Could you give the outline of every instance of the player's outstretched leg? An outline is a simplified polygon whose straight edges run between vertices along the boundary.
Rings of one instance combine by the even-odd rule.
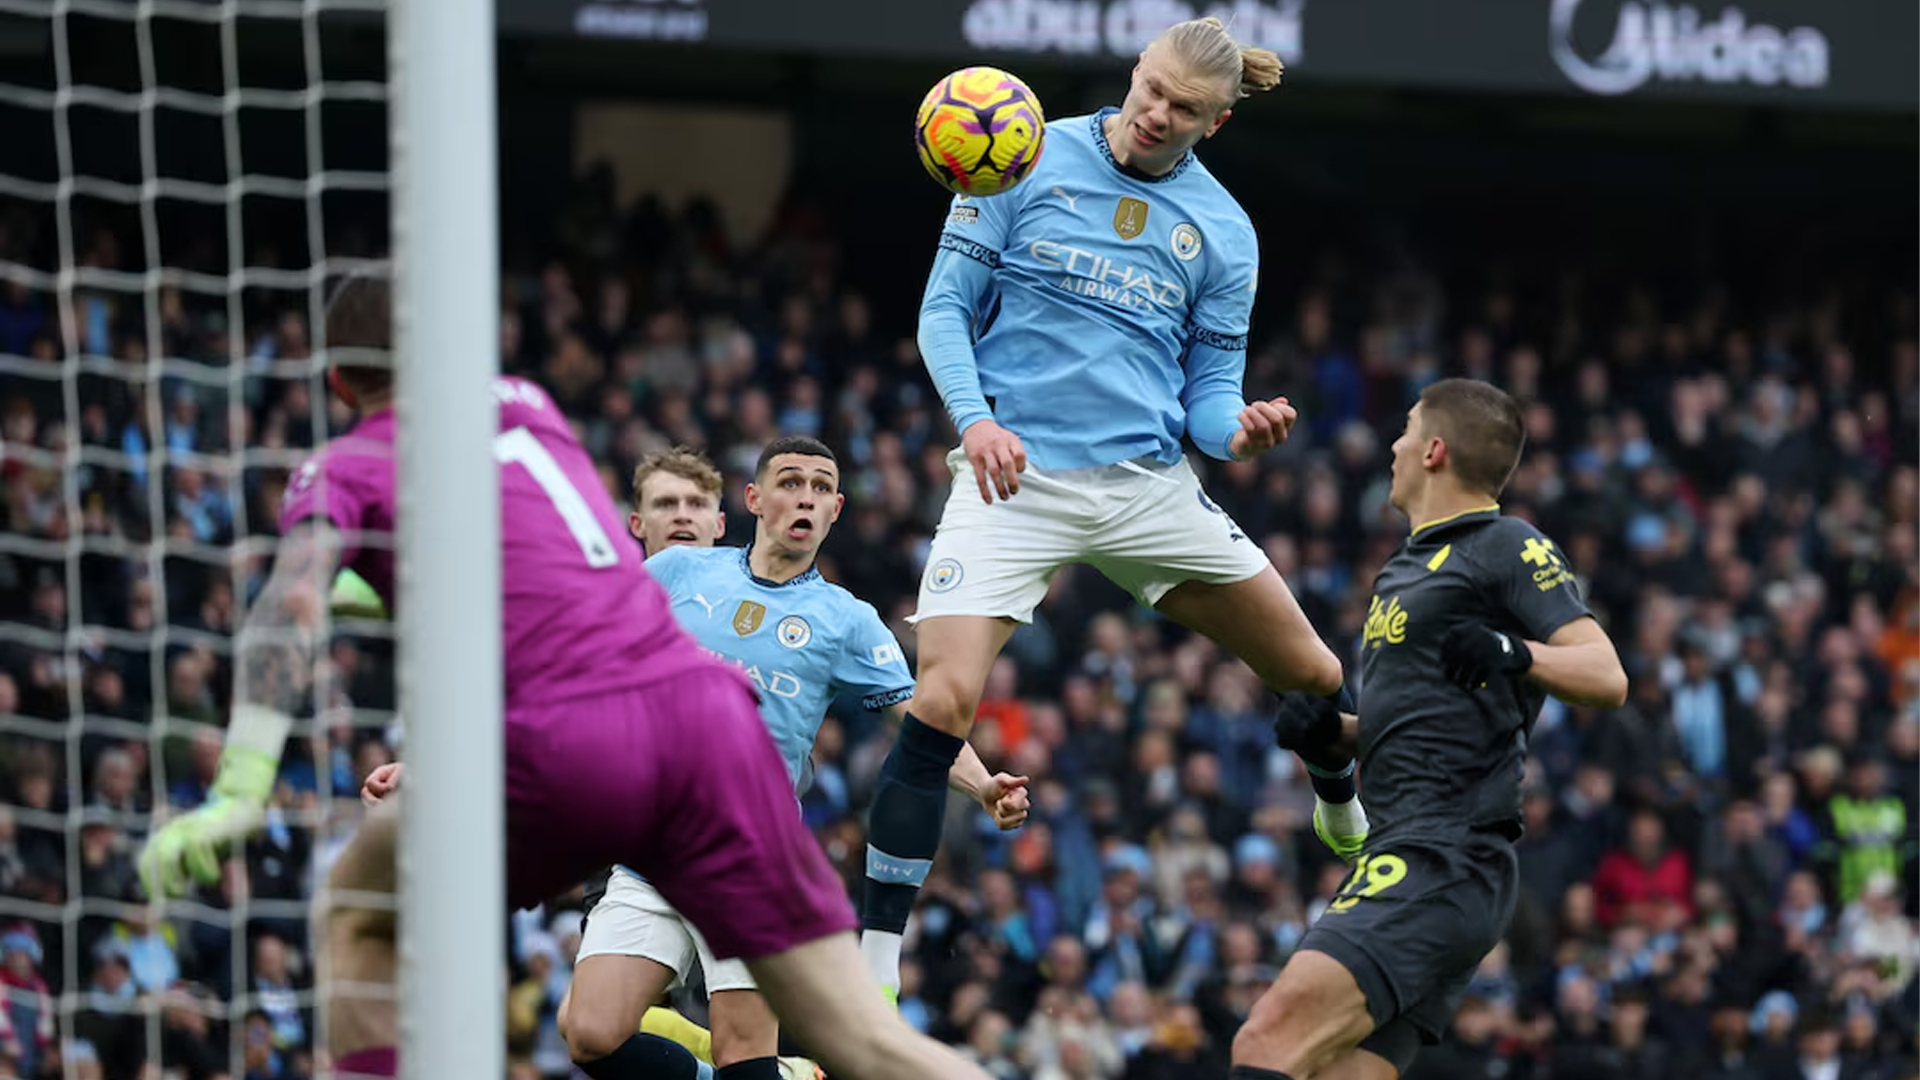
[[[750,961],[748,966],[783,1024],[818,1057],[828,1076],[841,1080],[988,1080],[988,1074],[950,1048],[916,1032],[888,1003],[867,973],[852,935],[836,934],[799,945],[784,952]]]
[[[985,1073],[906,1024],[865,971],[852,931],[857,923],[837,874],[795,810],[791,780],[748,687],[730,670],[715,667],[648,688],[624,730],[647,780],[625,829],[615,825],[597,834],[597,840],[629,849],[604,853],[604,860],[633,867],[698,930],[717,958],[743,958],[780,1023],[817,1056],[836,1080],[988,1080]],[[625,777],[624,761],[612,754],[609,761],[592,769],[592,779]]]
[[[588,885],[586,918],[573,978],[559,1009],[558,1025],[575,1064],[593,1080],[699,1080],[712,1075],[688,1048],[640,1029],[643,1016],[661,995],[696,962],[696,942],[688,928],[651,886],[618,867],[597,875]]]
[[[573,980],[560,1006],[558,1025],[575,1064],[593,1080],[698,1080],[703,1075],[698,1059],[687,1049],[674,1042],[639,1030],[641,1019],[651,1003],[659,998],[675,976],[673,970],[647,957],[603,953],[582,957],[576,965]]]
[[[1308,1080],[1351,1053],[1375,1028],[1365,996],[1352,974],[1336,958],[1304,947],[1293,954],[1275,982],[1257,1002],[1233,1042],[1231,1080]]]
[[[937,854],[947,801],[948,775],[969,734],[975,712],[993,664],[1017,625],[1012,619],[975,616],[941,616],[924,619],[917,626],[918,664],[915,693],[897,739],[881,767],[869,815],[861,946],[870,973],[889,993],[897,995],[902,940],[915,900]]]
[[[1308,620],[1277,571],[1268,565],[1248,579],[1229,583],[1189,581],[1169,589],[1154,605],[1159,612],[1210,638],[1247,663],[1267,687],[1277,693],[1296,691],[1332,698],[1342,712],[1354,713],[1355,706],[1345,687],[1342,665]],[[1359,852],[1367,834],[1367,825],[1354,782],[1354,760],[1345,749],[1329,747],[1300,752],[1316,794],[1315,831],[1339,855],[1350,862]]]
[[[325,945],[328,967],[327,985],[323,987],[328,1017],[328,1050],[338,1077],[397,1077],[397,880],[396,857],[401,797],[396,794],[383,800],[372,809],[328,872],[326,886],[314,906],[315,939]]]

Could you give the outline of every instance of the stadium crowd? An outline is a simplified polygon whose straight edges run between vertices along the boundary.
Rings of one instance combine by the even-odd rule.
[[[1548,705],[1533,729],[1521,848],[1525,893],[1506,943],[1486,960],[1447,1042],[1422,1055],[1418,1077],[1906,1080],[1917,1070],[1916,782],[1920,780],[1920,367],[1913,296],[1800,296],[1763,314],[1716,287],[1659,303],[1628,279],[1536,312],[1496,284],[1466,294],[1404,264],[1307,288],[1256,321],[1248,391],[1291,394],[1304,419],[1286,448],[1256,463],[1203,463],[1211,497],[1261,543],[1353,673],[1373,573],[1406,532],[1386,501],[1385,450],[1422,385],[1449,373],[1491,378],[1525,400],[1531,446],[1505,501],[1557,539],[1628,663],[1632,700],[1610,713]],[[169,289],[149,317],[137,297],[80,293],[73,323],[81,351],[122,362],[63,383],[61,317],[48,296],[0,284],[0,354],[37,359],[44,377],[10,378],[1,394],[8,544],[0,553],[0,709],[0,1075],[126,1078],[161,1076],[290,1080],[313,1073],[315,959],[300,908],[313,872],[356,818],[361,778],[399,753],[388,640],[366,623],[341,627],[317,751],[289,755],[274,819],[201,906],[155,922],[131,869],[150,812],[203,799],[217,754],[230,679],[225,645],[268,557],[228,545],[273,533],[290,457],[352,421],[312,377],[287,377],[312,350],[305,296],[248,293],[242,324]],[[1036,809],[1026,828],[1003,836],[961,799],[911,931],[901,1009],[1006,1080],[1153,1080],[1223,1076],[1232,1032],[1346,872],[1311,835],[1312,794],[1293,757],[1271,746],[1271,701],[1250,673],[1084,570],[1067,570],[994,670],[975,743],[988,762],[1031,777]],[[752,535],[739,492],[760,448],[778,432],[821,435],[841,453],[847,506],[824,550],[823,571],[881,610],[911,652],[910,613],[955,436],[914,350],[910,310],[877,311],[838,267],[831,232],[791,213],[760,243],[734,242],[711,208],[583,201],[555,258],[510,264],[502,302],[502,365],[548,386],[620,495],[641,456],[677,443],[704,448],[728,475],[728,543]],[[516,1078],[570,1074],[554,1021],[579,936],[577,897],[512,919],[507,1023]],[[891,733],[847,702],[823,727],[805,811],[857,897],[866,805]],[[104,229],[82,238],[85,263],[114,268],[129,237]],[[151,342],[209,374],[145,381]],[[29,222],[11,220],[6,244],[35,245]],[[58,454],[77,442],[86,462],[68,474]]]

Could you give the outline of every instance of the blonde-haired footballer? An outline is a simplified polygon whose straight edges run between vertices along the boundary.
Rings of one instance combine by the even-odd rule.
[[[1045,153],[1022,184],[998,196],[955,198],[948,211],[920,310],[917,343],[963,444],[947,457],[954,480],[921,581],[916,615],[918,671],[911,713],[882,768],[870,816],[862,946],[875,979],[896,992],[903,930],[939,843],[946,771],[963,747],[989,672],[1017,626],[1029,621],[1058,569],[1071,563],[1089,565],[1159,613],[1205,635],[1248,664],[1269,689],[1341,698],[1344,671],[1257,544],[1208,498],[1183,451],[1185,440],[1213,459],[1245,461],[1284,442],[1297,415],[1286,397],[1248,402],[1241,387],[1261,252],[1251,220],[1194,153],[1228,121],[1241,98],[1277,87],[1283,71],[1274,53],[1237,43],[1218,19],[1202,17],[1170,26],[1140,53],[1125,100],[1117,107],[1048,122]],[[1315,831],[1343,858],[1359,852],[1367,832],[1346,754],[1305,754],[1316,792]]]

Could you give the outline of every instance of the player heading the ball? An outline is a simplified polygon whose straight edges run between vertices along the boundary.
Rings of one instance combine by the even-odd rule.
[[[1249,324],[1258,277],[1259,241],[1246,213],[1197,158],[1194,147],[1220,131],[1241,98],[1277,87],[1283,68],[1274,53],[1238,44],[1216,18],[1171,26],[1141,53],[1122,105],[1048,123],[1045,153],[1018,187],[992,197],[957,196],[949,207],[920,312],[918,343],[963,444],[947,457],[954,481],[922,577],[916,615],[920,662],[910,715],[883,766],[871,813],[862,944],[875,977],[896,988],[903,927],[939,844],[946,775],[968,734],[990,668],[1016,626],[1029,621],[1056,570],[1070,562],[1091,565],[1145,604],[1211,638],[1248,663],[1269,688],[1338,695],[1344,673],[1262,551],[1205,493],[1183,453],[1183,439],[1220,460],[1253,458],[1284,441],[1297,414],[1285,398],[1248,403],[1242,391]],[[1346,756],[1308,757],[1316,776],[1316,826],[1337,853],[1355,854],[1366,832]]]

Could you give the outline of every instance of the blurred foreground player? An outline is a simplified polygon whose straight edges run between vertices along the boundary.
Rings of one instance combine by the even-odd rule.
[[[1208,498],[1183,452],[1183,438],[1220,461],[1253,459],[1284,441],[1297,414],[1285,398],[1248,403],[1243,394],[1247,337],[1258,275],[1259,240],[1245,211],[1195,156],[1195,146],[1221,129],[1242,97],[1277,86],[1282,66],[1273,52],[1240,46],[1215,17],[1171,26],[1142,52],[1121,107],[1050,122],[1045,153],[1019,187],[989,198],[958,197],[950,207],[921,306],[918,344],[964,446],[948,455],[953,481],[917,594],[918,671],[912,713],[881,769],[870,818],[862,945],[875,978],[896,990],[903,931],[939,844],[947,771],[967,737],[991,668],[1018,624],[1027,623],[1061,566],[1086,563],[1157,612],[1210,638],[1245,663],[1274,691],[1304,690],[1338,699],[1343,669],[1258,545]],[[1307,757],[1316,793],[1315,830],[1336,853],[1349,858],[1364,842],[1367,827],[1351,780],[1351,758]]]
[[[912,692],[912,677],[898,643],[873,607],[822,577],[814,564],[844,504],[837,459],[828,445],[809,437],[784,437],[765,446],[744,496],[755,523],[754,540],[748,548],[719,547],[721,477],[709,462],[689,450],[674,450],[650,458],[636,470],[629,528],[647,549],[647,571],[669,594],[678,621],[702,646],[746,671],[760,693],[762,716],[783,756],[795,795],[788,812],[800,815],[797,797],[811,784],[812,746],[833,699],[842,692],[858,694],[866,707],[895,715]],[[636,869],[622,864],[596,883],[571,986],[560,1007],[560,1025],[574,1060],[593,1080],[694,1080],[700,1070],[692,1050],[646,1033],[679,1034],[694,1026],[668,1026],[657,1016],[637,1035],[650,1004],[689,975],[696,960],[704,970],[713,1028],[706,1048],[720,1080],[775,1080],[782,1075],[811,1076],[815,1070],[806,1059],[778,1059],[778,1029],[745,963],[717,958],[696,928]],[[991,774],[968,752],[955,764],[949,783],[973,796],[1005,829],[1015,827],[1026,815],[1025,778]]]
[[[774,1010],[841,1075],[863,1080],[923,1076],[985,1080],[985,1073],[905,1025],[867,978],[851,934],[852,915],[837,877],[795,813],[787,771],[739,671],[706,655],[675,623],[666,593],[648,575],[590,461],[545,392],[530,382],[497,379],[503,549],[508,900],[517,908],[535,905],[615,861],[641,868],[675,907],[690,913],[718,955],[745,958]],[[276,567],[238,635],[235,706],[213,795],[203,807],[165,824],[142,852],[140,870],[150,896],[175,896],[218,875],[221,855],[259,826],[293,717],[309,699],[317,649],[327,640],[326,589],[343,563],[364,577],[393,609],[393,552],[366,543],[395,531],[394,420],[388,371],[337,366],[332,385],[362,413],[357,429],[319,451],[290,482]],[[331,1053],[339,1073],[390,1077],[396,1073],[397,1018],[391,1004],[340,991],[340,985],[395,983],[394,853],[400,797],[378,804],[328,875],[326,908],[315,913],[332,969]],[[383,277],[350,278],[328,304],[327,341],[335,350],[391,350],[390,290]]]
[[[1554,543],[1525,521],[1501,515],[1497,500],[1520,458],[1524,438],[1519,408],[1508,394],[1484,382],[1452,378],[1426,388],[1393,447],[1390,502],[1410,518],[1412,534],[1379,573],[1364,630],[1362,701],[1357,717],[1302,694],[1285,697],[1275,736],[1283,748],[1309,751],[1356,740],[1372,831],[1351,875],[1258,1004],[1234,1041],[1232,1080],[1388,1080],[1404,1071],[1422,1044],[1434,1044],[1449,1024],[1477,967],[1505,933],[1517,897],[1518,867],[1513,845],[1521,833],[1520,790],[1530,728],[1547,693],[1573,703],[1611,708],[1625,701],[1628,682],[1613,645],[1586,607],[1574,577]]]

